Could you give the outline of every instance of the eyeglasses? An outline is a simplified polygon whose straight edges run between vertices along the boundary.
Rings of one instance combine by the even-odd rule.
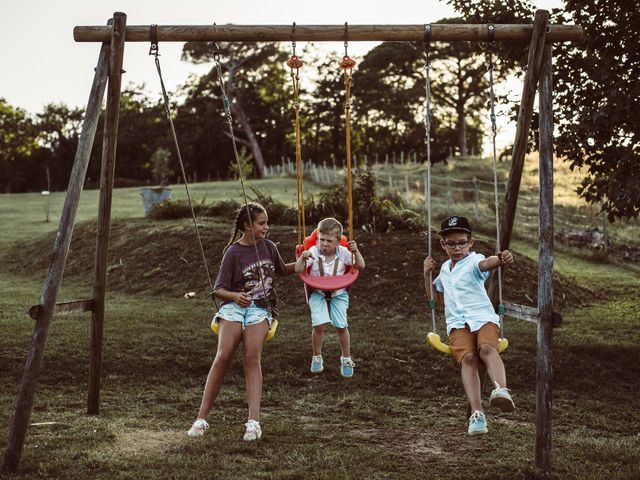
[[[449,241],[444,241],[442,242],[447,248],[454,249],[457,247],[462,248],[460,249],[467,247],[469,244],[469,240],[464,240],[459,242]]]

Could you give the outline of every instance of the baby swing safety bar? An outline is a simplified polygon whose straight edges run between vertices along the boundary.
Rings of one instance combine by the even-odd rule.
[[[431,178],[430,139],[431,117],[430,92],[430,79],[429,74],[430,68],[429,53],[431,37],[431,25],[425,25],[424,30],[425,65],[426,93],[425,136],[427,155],[427,176],[426,197],[427,221],[428,255],[431,256],[431,220]],[[488,25],[489,46],[488,50],[489,60],[488,70],[489,74],[490,98],[490,115],[493,139],[493,162],[496,232],[496,253],[500,253],[500,232],[498,202],[498,188],[496,154],[496,121],[494,106],[493,77],[492,43],[494,32],[494,25]],[[433,330],[427,335],[427,343],[439,351],[449,355],[453,353],[451,347],[442,341],[437,332],[436,317],[432,272],[430,272],[428,283],[425,287],[429,294],[429,305],[431,313],[432,325]],[[508,340],[504,338],[503,321],[505,309],[502,299],[501,267],[499,265],[498,270],[499,301],[498,310],[501,332],[498,347],[499,352],[503,352],[508,346]]]
[[[208,282],[210,294],[215,307],[218,308],[213,291],[213,284],[199,230],[188,185],[186,174],[171,113],[169,98],[164,83],[159,58],[159,48],[157,38],[157,25],[150,25],[151,44],[149,54],[154,56],[161,87],[164,105],[164,112],[169,124],[186,191],[187,198],[190,209],[198,243]],[[232,119],[229,106],[229,102],[224,87],[219,59],[219,50],[217,44],[213,42],[213,53],[222,92],[226,118],[228,123],[241,184],[245,207],[247,211],[248,219],[251,219],[238,152],[232,126]],[[258,268],[268,311],[272,311],[270,303],[266,292],[262,268]],[[274,319],[264,339],[269,340],[275,335],[278,320]],[[252,229],[253,238],[257,261],[260,262],[255,236]],[[218,334],[218,323],[212,322],[211,327],[214,333]]]
[[[307,250],[316,243],[317,233],[315,229],[310,236],[306,237],[306,231],[304,213],[303,177],[301,154],[301,146],[299,86],[299,70],[303,64],[295,53],[295,21],[292,28],[292,56],[287,63],[291,70],[291,75],[293,83],[295,118],[296,166],[298,197],[298,245],[296,249],[296,257],[299,257],[303,250]],[[351,74],[356,62],[348,56],[348,26],[345,22],[345,54],[339,66],[344,70],[345,78],[345,122],[346,144],[346,159],[348,198],[348,214],[349,240],[353,240],[353,223],[350,130],[349,114],[350,108],[350,89],[352,78]],[[328,292],[348,287],[359,277],[359,269],[354,266],[346,266],[345,273],[341,275],[325,276],[309,276],[307,267],[299,275],[305,286],[305,292],[308,298],[309,290],[318,290]],[[346,239],[341,244],[346,245]]]

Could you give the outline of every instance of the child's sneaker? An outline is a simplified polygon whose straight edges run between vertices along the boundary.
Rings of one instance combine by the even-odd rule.
[[[261,428],[259,422],[253,420],[249,420],[245,425],[246,429],[243,439],[245,441],[255,441],[261,438],[262,434]]]
[[[203,436],[205,432],[209,427],[209,425],[205,419],[199,418],[193,424],[187,433],[188,436],[192,437],[196,437]]]
[[[351,358],[352,357],[340,357],[340,371],[342,376],[348,378],[353,376],[355,364]]]
[[[323,372],[324,369],[323,364],[323,359],[321,355],[313,355],[312,358],[310,369],[311,373],[319,373]]]
[[[499,408],[502,412],[512,412],[515,408],[515,406],[508,389],[506,388],[501,388],[497,382],[495,382],[496,388],[492,392],[490,398],[490,402],[491,406]]]
[[[469,419],[468,435],[473,435],[484,434],[488,433],[487,424],[485,416],[483,412],[476,410]]]

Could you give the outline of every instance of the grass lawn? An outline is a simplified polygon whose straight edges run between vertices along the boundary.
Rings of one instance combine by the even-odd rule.
[[[136,188],[115,191],[113,244],[125,266],[112,269],[113,288],[108,291],[101,416],[86,416],[90,314],[75,314],[54,319],[19,472],[7,478],[238,479],[507,479],[532,478],[535,443],[535,325],[509,320],[505,329],[511,345],[503,356],[517,408],[511,415],[488,411],[490,434],[474,438],[466,435],[466,405],[457,365],[423,343],[431,324],[420,291],[420,249],[425,240],[417,233],[357,234],[368,267],[351,291],[350,326],[356,370],[354,378],[345,381],[338,373],[339,344],[333,331],[325,336],[325,373],[314,376],[308,372],[311,350],[308,312],[298,280],[290,277],[278,283],[282,304],[279,334],[263,350],[263,440],[252,445],[241,441],[246,413],[244,381],[239,354],[210,416],[211,429],[199,440],[185,435],[197,412],[205,378],[216,349],[216,337],[208,330],[213,308],[204,294],[186,302],[180,293],[202,287],[201,270],[195,260],[185,272],[180,246],[189,221],[152,222],[141,219],[142,209]],[[554,331],[553,434],[552,460],[555,479],[640,479],[640,418],[638,414],[640,275],[637,269],[621,264],[605,263],[581,251],[561,247],[554,253],[556,271],[587,298],[579,304],[572,299],[563,310],[563,325]],[[33,326],[25,311],[41,294],[47,264],[41,258],[58,220],[44,224],[40,195],[0,195],[0,219],[5,227],[0,234],[0,448],[4,449]],[[82,260],[70,266],[59,300],[90,296],[90,271],[81,267],[92,254],[87,247],[70,252]],[[213,265],[230,227],[205,219],[203,230],[212,243]],[[287,195],[295,196],[295,182],[278,179],[257,186],[286,202]],[[273,233],[287,262],[293,260],[294,235],[289,228],[275,228]],[[210,200],[233,194],[225,182],[193,188]],[[78,219],[92,220],[97,209],[96,192],[86,192]],[[513,243],[512,249],[535,260],[538,246],[521,239]],[[78,245],[93,245],[87,224],[76,228]],[[525,275],[514,267],[512,276]]]

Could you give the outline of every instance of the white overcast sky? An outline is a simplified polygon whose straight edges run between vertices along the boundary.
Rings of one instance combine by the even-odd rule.
[[[294,21],[299,24],[341,24],[346,21],[353,24],[416,24],[427,23],[455,15],[453,9],[443,1],[427,0],[397,0],[377,2],[370,0],[229,0],[182,0],[178,1],[140,0],[1,0],[0,5],[0,62],[2,69],[0,76],[0,97],[4,97],[12,106],[22,108],[31,113],[40,112],[46,103],[61,102],[71,106],[85,106],[87,101],[99,49],[99,44],[73,42],[73,27],[77,25],[104,25],[116,10],[126,13],[128,25],[148,25],[153,23],[161,25],[225,23],[242,24],[290,24]],[[126,72],[123,78],[124,85],[145,83],[149,94],[158,93],[157,74],[146,43],[128,43],[125,48],[124,68]],[[210,66],[194,66],[180,60],[182,44],[176,43],[161,44],[163,73],[167,87],[171,90],[185,81],[190,73],[201,73]],[[349,52],[355,55],[362,54],[376,44],[359,42],[352,42]],[[561,0],[542,0],[534,2],[537,7],[549,9],[559,6]],[[342,45],[336,42],[335,49],[341,51]]]

